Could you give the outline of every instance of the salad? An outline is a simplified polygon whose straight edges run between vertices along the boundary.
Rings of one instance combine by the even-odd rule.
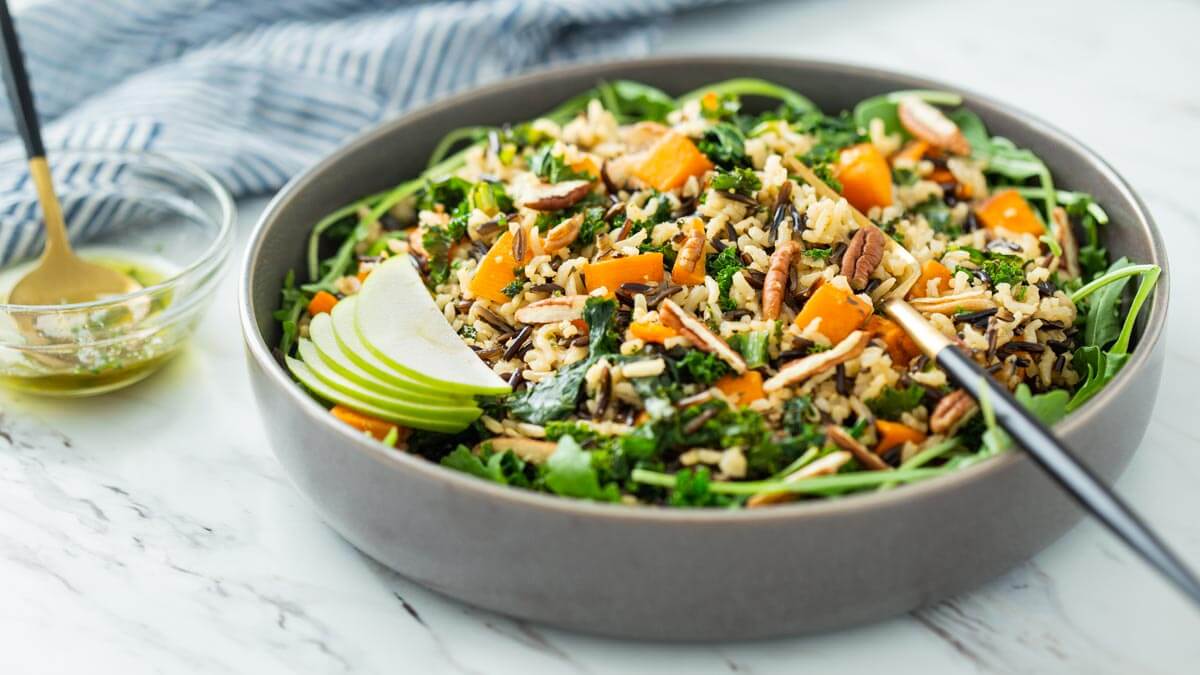
[[[284,283],[278,355],[299,382],[343,422],[397,449],[492,482],[576,499],[685,507],[754,507],[893,487],[951,472],[1005,451],[1010,442],[982,407],[953,384],[878,307],[883,296],[897,291],[1048,424],[1081,405],[1109,382],[1131,355],[1134,325],[1161,272],[1157,266],[1110,258],[1099,236],[1109,217],[1087,193],[1060,189],[1040,157],[989,130],[951,91],[898,91],[866,99],[849,111],[824,112],[798,92],[761,80],[736,78],[676,97],[635,81],[604,82],[533,121],[453,131],[436,147],[423,174],[336,210],[312,228],[308,265]]]

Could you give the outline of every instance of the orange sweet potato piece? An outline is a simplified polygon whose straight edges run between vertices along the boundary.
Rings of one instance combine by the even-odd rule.
[[[894,166],[898,160],[906,160],[914,164],[920,161],[929,149],[929,145],[926,141],[912,140],[906,144],[903,148],[892,157],[892,162]]]
[[[514,269],[532,259],[532,253],[527,246],[523,260],[518,263],[513,254],[513,233],[509,231],[502,234],[492,246],[477,268],[469,284],[469,290],[476,296],[500,303],[508,302],[510,298],[502,290],[516,279]]]
[[[734,404],[744,406],[748,405],[754,401],[766,397],[762,386],[763,380],[760,372],[753,370],[749,370],[740,375],[728,374],[716,381],[715,386],[730,399]]]
[[[875,146],[869,143],[864,143],[842,149],[834,176],[842,185],[842,194],[851,205],[864,212],[875,206],[889,206],[893,200],[891,171],[885,158]]]
[[[886,420],[876,420],[876,426],[877,432],[880,439],[875,449],[876,453],[881,455],[895,447],[909,441],[920,443],[924,441],[926,437],[923,433],[904,424]]]
[[[369,434],[378,440],[384,440],[392,429],[396,429],[402,439],[407,436],[409,429],[394,424],[356,411],[341,405],[335,405],[330,411],[333,416],[352,427]]]
[[[606,288],[610,297],[615,294],[616,289],[623,283],[660,283],[664,276],[663,257],[661,253],[653,252],[621,258],[614,258],[586,264],[582,268],[586,288],[590,292],[602,287]]]
[[[951,270],[941,263],[932,259],[923,263],[921,275],[906,295],[908,299],[928,297],[928,282],[937,279],[939,291],[944,293],[949,287],[949,283],[953,276]]]
[[[707,156],[703,154],[689,138],[679,133],[672,132],[665,135],[651,147],[645,159],[632,171],[636,177],[657,190],[665,191],[680,187],[692,176],[700,176],[714,168]]]
[[[331,311],[339,300],[331,293],[322,290],[316,293],[308,305],[308,313],[313,316]]]
[[[900,326],[888,319],[877,315],[872,315],[865,325],[865,329],[872,334],[880,337],[884,342],[894,365],[901,367],[907,366],[911,360],[920,354],[920,349],[916,344]]]
[[[805,329],[814,319],[821,318],[818,331],[835,344],[863,325],[873,312],[871,304],[848,291],[831,284],[823,284],[816,291],[797,315],[795,322],[800,329]]]
[[[644,342],[662,344],[668,339],[678,335],[677,331],[660,323],[644,322],[632,322],[629,327],[630,333],[636,338],[643,340]]]
[[[674,283],[685,286],[697,285],[704,283],[706,274],[706,259],[703,253],[704,239],[690,239],[684,244],[681,253],[677,256],[671,272],[671,278]],[[695,236],[704,237],[705,229],[703,222],[700,218],[693,218],[689,223],[691,231],[689,237]],[[690,256],[694,261],[694,267],[688,268],[687,261],[688,255],[684,255],[682,251],[690,246],[694,246],[698,241],[700,249],[693,249],[694,255]]]
[[[980,221],[989,229],[1003,228],[1011,232],[1032,234],[1037,237],[1045,233],[1045,227],[1028,203],[1015,189],[1005,189],[994,194],[976,207],[975,212]]]

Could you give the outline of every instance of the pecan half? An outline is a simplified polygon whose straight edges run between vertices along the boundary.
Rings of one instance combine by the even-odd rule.
[[[660,317],[664,325],[676,330],[697,348],[703,351],[715,354],[729,365],[737,373],[742,374],[748,369],[742,356],[700,321],[688,314],[670,299],[664,299],[659,308]]]
[[[811,477],[834,474],[854,457],[851,453],[839,450],[831,453],[805,466],[784,478],[784,482],[797,482]],[[788,492],[757,493],[747,501],[747,507],[752,508],[796,500],[796,493]]]
[[[900,124],[916,138],[957,155],[970,155],[971,146],[957,125],[936,107],[914,96],[908,96],[899,101],[897,110]]]
[[[861,227],[852,238],[842,258],[840,267],[842,274],[849,279],[851,287],[855,290],[862,290],[866,285],[871,275],[882,260],[886,241],[886,235],[874,225]]]
[[[767,272],[762,285],[763,291],[762,311],[765,320],[774,320],[779,317],[787,287],[791,265],[796,255],[800,252],[801,248],[794,240],[788,240],[777,245],[770,258]]]
[[[523,460],[537,464],[544,462],[552,455],[557,448],[557,444],[549,441],[542,441],[526,438],[505,436],[493,438],[485,442],[490,443],[493,451],[498,452],[511,451]],[[481,449],[482,443],[474,449],[477,455]]]
[[[1052,212],[1052,218],[1055,224],[1055,235],[1062,252],[1061,258],[1063,271],[1071,278],[1078,277],[1081,272],[1078,260],[1078,248],[1066,210],[1061,207],[1056,207]]]
[[[769,393],[804,381],[820,373],[833,368],[839,364],[857,356],[865,349],[871,338],[870,334],[859,329],[850,334],[830,350],[816,353],[790,362],[782,366],[777,374],[767,380],[763,385],[764,391]]]
[[[910,300],[910,304],[916,309],[924,314],[950,314],[960,311],[978,311],[988,309],[996,306],[985,289],[975,289],[945,296],[917,298]]]
[[[518,322],[525,324],[542,324],[573,320],[581,318],[587,299],[587,295],[574,295],[570,296],[558,296],[536,301],[520,308],[514,314]]]
[[[975,413],[978,407],[974,400],[962,389],[957,389],[940,399],[931,414],[929,421],[930,429],[935,433],[944,434],[948,433]]]
[[[679,247],[674,269],[685,270],[690,273],[695,271],[703,256],[704,247],[707,242],[705,230],[702,223],[697,219],[689,222],[690,230],[685,240]],[[671,279],[676,283],[684,283],[679,279],[675,279],[674,272]]]
[[[853,454],[858,461],[871,470],[880,471],[885,471],[893,469],[877,455],[840,427],[836,425],[829,425],[825,428],[828,440],[841,448]]]
[[[554,184],[541,184],[528,190],[524,196],[523,205],[528,208],[540,211],[554,211],[569,208],[586,197],[591,190],[592,182],[584,180],[572,180]]]
[[[550,229],[542,243],[543,252],[552,253],[567,247],[575,241],[579,234],[584,218],[584,214],[579,213],[563,221],[556,226]]]

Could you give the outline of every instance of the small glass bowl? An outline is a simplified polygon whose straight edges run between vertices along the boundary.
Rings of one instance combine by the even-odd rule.
[[[136,292],[85,303],[50,306],[0,305],[0,385],[27,392],[57,396],[84,396],[111,391],[147,377],[183,347],[215,293],[231,245],[235,212],[232,198],[213,176],[189,163],[150,153],[89,151],[50,152],[49,160],[73,246],[81,257],[129,271],[144,287]],[[34,190],[25,161],[0,162],[0,300],[6,300],[10,289],[37,260],[43,246],[43,228]]]

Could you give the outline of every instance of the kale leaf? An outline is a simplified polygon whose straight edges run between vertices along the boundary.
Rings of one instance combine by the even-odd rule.
[[[449,279],[450,267],[449,256],[451,247],[454,242],[447,228],[435,225],[424,228],[422,232],[422,245],[428,255],[428,274],[431,285],[436,286],[444,283]]]
[[[717,254],[710,256],[706,262],[706,272],[716,280],[720,294],[719,303],[721,309],[726,311],[737,308],[729,295],[734,274],[744,268],[736,247],[731,246],[726,248]]]
[[[866,400],[867,405],[877,417],[890,420],[898,420],[902,413],[910,411],[919,405],[925,393],[924,388],[914,383],[903,389],[888,387],[876,397]]]
[[[713,178],[710,185],[713,189],[741,194],[747,196],[751,196],[761,188],[762,184],[760,179],[753,169],[743,167],[739,167],[729,171],[719,170]]]
[[[591,358],[614,353],[619,349],[621,340],[613,325],[617,307],[615,300],[594,297],[588,297],[583,312],[583,319],[587,323],[589,332],[589,351]]]
[[[732,168],[750,165],[745,152],[745,136],[739,127],[729,122],[719,122],[708,129],[697,144],[697,148],[707,156],[717,167]]]
[[[694,349],[687,352],[685,356],[678,361],[677,367],[693,381],[705,386],[710,385],[730,371],[729,366],[715,354],[709,353]]]
[[[768,348],[770,335],[767,330],[738,333],[730,337],[727,341],[730,346],[742,355],[748,368],[758,368],[766,364],[768,359]]]

